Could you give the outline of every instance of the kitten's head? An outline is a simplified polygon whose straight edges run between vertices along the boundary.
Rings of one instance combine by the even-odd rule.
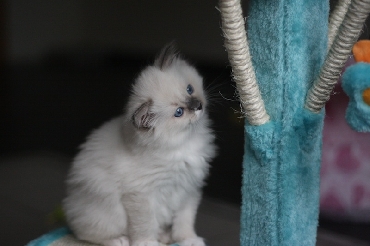
[[[203,89],[203,83],[202,78],[195,69],[179,56],[172,43],[163,49],[156,58],[153,65],[148,67],[143,70],[133,85],[133,92],[130,99],[127,111],[135,128],[140,131],[156,132],[159,134],[182,132],[190,128],[203,118],[206,105],[206,98]]]

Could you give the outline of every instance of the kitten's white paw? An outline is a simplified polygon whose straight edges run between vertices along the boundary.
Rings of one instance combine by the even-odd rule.
[[[157,241],[151,241],[147,240],[149,241],[137,241],[132,244],[132,246],[160,246],[159,242]]]
[[[179,243],[180,246],[205,246],[204,240],[202,238],[198,237],[194,238],[189,238],[184,240]]]
[[[159,242],[163,244],[170,244],[171,240],[172,242],[171,238],[171,234],[168,232],[163,232],[159,233]]]
[[[124,236],[117,238],[108,240],[104,242],[103,243],[104,246],[130,246],[129,241],[129,239],[125,236]]]

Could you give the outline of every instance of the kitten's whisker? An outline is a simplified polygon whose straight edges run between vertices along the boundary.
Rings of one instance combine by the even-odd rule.
[[[223,86],[227,84],[221,84],[223,83],[214,84],[217,82],[215,81],[213,82],[207,86],[208,87],[204,90],[208,92],[215,90],[213,89],[221,88],[219,87]]]
[[[219,93],[224,100],[235,102],[239,100],[227,98],[224,96],[223,95],[220,91]]]

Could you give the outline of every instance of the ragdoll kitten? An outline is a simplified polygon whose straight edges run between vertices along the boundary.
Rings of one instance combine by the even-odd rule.
[[[207,102],[202,83],[202,79],[195,69],[177,55],[171,44],[162,50],[152,66],[145,67],[136,80],[124,114],[106,123],[90,135],[86,143],[81,146],[81,150],[74,160],[67,182],[67,196],[64,201],[64,209],[68,223],[77,238],[99,244],[115,246],[157,246],[161,243],[179,242],[181,246],[205,246],[203,239],[197,236],[194,230],[196,211],[201,198],[201,189],[209,168],[208,163],[215,154],[214,136],[209,126],[210,122],[206,110]]]

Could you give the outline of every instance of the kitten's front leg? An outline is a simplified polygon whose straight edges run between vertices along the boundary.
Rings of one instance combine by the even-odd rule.
[[[123,196],[122,201],[127,213],[128,217],[128,228],[131,246],[159,246],[158,239],[157,240],[159,227],[155,219],[155,215],[147,195],[143,194],[128,194]]]
[[[180,244],[180,246],[205,246],[204,240],[196,235],[194,228],[196,214],[200,199],[199,193],[197,197],[190,197],[183,205],[182,209],[178,211],[174,218],[172,230],[172,239]]]

